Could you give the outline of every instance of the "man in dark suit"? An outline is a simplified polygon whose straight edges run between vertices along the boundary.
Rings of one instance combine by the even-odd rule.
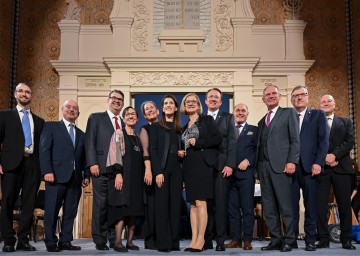
[[[299,211],[300,189],[302,189],[304,208],[305,206],[305,220],[304,225],[305,235],[306,251],[315,251],[317,212],[317,200],[316,196],[319,179],[319,175],[325,164],[325,159],[329,144],[328,140],[329,132],[326,119],[325,114],[322,110],[309,110],[308,105],[309,97],[307,87],[300,85],[292,89],[291,97],[291,101],[297,113],[299,119],[300,139],[300,159],[293,177],[293,185],[292,189],[294,221],[293,222],[295,237],[297,238],[299,234]],[[297,241],[291,247],[297,248]]]
[[[207,204],[208,212],[208,222],[205,235],[205,244],[204,249],[212,249],[213,247],[212,243],[214,226],[215,222],[215,227],[216,235],[215,239],[217,243],[216,247],[216,251],[225,251],[225,247],[224,243],[226,238],[227,222],[228,191],[229,183],[229,178],[236,166],[236,145],[235,130],[233,116],[229,113],[221,111],[219,109],[222,103],[222,92],[217,88],[213,88],[207,91],[205,102],[208,108],[208,115],[211,115],[214,119],[219,132],[222,138],[222,142],[219,146],[219,155],[217,168],[214,168],[214,200],[208,200]]]
[[[316,248],[329,248],[329,238],[327,218],[328,208],[328,202],[330,187],[332,185],[338,207],[340,218],[340,227],[341,231],[340,240],[344,249],[356,250],[352,243],[352,223],[351,200],[351,192],[352,176],[354,172],[352,165],[352,161],[350,157],[350,152],[354,145],[355,139],[353,127],[351,119],[347,118],[338,117],[334,115],[335,105],[335,99],[330,95],[323,95],[320,100],[320,108],[325,112],[328,124],[330,128],[329,147],[325,161],[325,171],[320,177],[320,182],[318,188],[318,227],[319,242]]]
[[[91,114],[88,119],[85,138],[86,158],[87,167],[89,167],[92,175],[93,199],[92,224],[92,236],[97,250],[109,250],[107,243],[108,239],[110,243],[110,247],[112,247],[115,240],[114,233],[114,229],[109,230],[107,221],[108,215],[108,184],[109,178],[106,173],[106,164],[109,146],[110,141],[115,129],[121,129],[124,125],[119,115],[124,103],[124,94],[118,90],[113,90],[109,93],[108,102],[108,110],[104,112],[96,113]]]
[[[254,188],[255,182],[253,170],[255,159],[257,139],[257,127],[249,124],[246,122],[249,114],[248,107],[244,104],[240,103],[235,106],[233,114],[235,122],[235,134],[237,138],[236,150],[237,154],[236,162],[237,167],[231,177],[229,195],[228,207],[230,232],[232,239],[229,244],[224,245],[227,248],[242,248],[245,250],[252,250],[252,244],[254,221]]]
[[[72,233],[74,222],[77,212],[78,205],[81,195],[81,186],[87,186],[89,182],[89,170],[85,171],[85,146],[84,141],[85,135],[80,129],[75,126],[75,122],[79,115],[79,110],[77,102],[73,100],[66,100],[62,107],[63,120],[56,122],[49,122],[45,123],[40,139],[40,162],[41,172],[46,183],[45,188],[45,210],[44,219],[45,241],[48,252],[58,252],[61,250],[80,250],[81,246],[75,246],[70,243],[73,239]],[[63,207],[62,223],[60,237],[60,242],[56,234],[56,226],[58,214],[61,207]]]
[[[13,210],[21,189],[22,208],[21,211],[20,224],[18,228],[17,235],[18,242],[16,249],[26,251],[34,251],[37,249],[29,244],[29,238],[33,216],[34,207],[36,195],[40,182],[39,153],[39,143],[40,135],[44,122],[44,120],[32,113],[29,106],[31,102],[32,91],[26,84],[22,83],[17,85],[14,95],[17,102],[16,109],[9,109],[0,111],[0,171],[2,183],[1,222],[1,232],[4,242],[3,252],[13,252],[16,241],[16,233],[13,227]]]
[[[268,113],[258,123],[258,135],[256,170],[260,180],[262,198],[265,220],[271,234],[271,242],[266,246],[261,248],[261,250],[280,250],[283,252],[288,252],[292,250],[291,246],[295,241],[295,237],[293,228],[292,191],[292,175],[294,173],[299,160],[300,150],[299,127],[296,115],[294,109],[290,108],[281,108],[279,104],[281,97],[278,87],[274,85],[269,85],[263,91],[263,95],[262,99],[268,109]],[[280,218],[281,216],[284,226],[284,233],[282,234],[281,229]]]

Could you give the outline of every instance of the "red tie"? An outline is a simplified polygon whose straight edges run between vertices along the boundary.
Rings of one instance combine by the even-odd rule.
[[[115,120],[115,126],[116,130],[120,129],[120,126],[118,122],[118,117],[115,116],[114,118]]]
[[[272,111],[269,111],[266,119],[266,126],[268,127],[270,125],[271,119],[271,115]]]

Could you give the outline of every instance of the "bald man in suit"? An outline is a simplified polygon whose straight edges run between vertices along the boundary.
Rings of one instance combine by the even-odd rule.
[[[46,247],[48,252],[58,252],[61,250],[81,250],[80,246],[72,245],[74,220],[77,214],[78,206],[82,191],[80,187],[88,185],[90,176],[89,171],[85,169],[85,147],[84,143],[85,133],[75,126],[75,122],[80,113],[77,102],[73,100],[68,100],[63,103],[62,109],[63,119],[56,122],[46,122],[43,129],[40,140],[40,162],[41,172],[45,181],[45,208],[44,221],[45,241]],[[62,220],[59,238],[56,235],[56,229],[57,217],[62,206],[63,208]]]
[[[279,104],[281,97],[278,87],[274,85],[269,85],[264,89],[262,99],[268,109],[268,113],[258,122],[259,132],[257,148],[257,174],[260,180],[262,200],[263,204],[265,219],[271,234],[271,242],[266,246],[261,248],[261,250],[279,250],[283,252],[290,252],[295,241],[293,226],[292,189],[292,178],[299,160],[300,150],[299,127],[297,117],[293,108],[281,108]],[[282,235],[280,224],[280,217],[282,218],[285,229]]]
[[[328,207],[328,202],[330,187],[332,185],[339,211],[341,235],[340,240],[344,249],[355,250],[356,248],[352,243],[352,224],[351,201],[351,191],[352,177],[354,170],[352,167],[352,161],[350,157],[350,151],[354,148],[355,138],[354,131],[351,119],[334,116],[335,105],[335,99],[330,95],[323,95],[320,100],[320,108],[325,112],[329,127],[330,127],[329,146],[325,161],[324,173],[320,177],[320,182],[318,188],[318,228],[319,243],[316,248],[329,248],[329,236],[327,219]]]

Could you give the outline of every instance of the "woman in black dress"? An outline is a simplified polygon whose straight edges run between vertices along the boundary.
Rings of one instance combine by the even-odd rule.
[[[159,111],[156,106],[154,102],[150,101],[146,101],[141,104],[141,108],[144,118],[149,122],[140,128],[140,138],[144,153],[144,157],[145,171],[144,181],[147,185],[145,189],[145,208],[143,229],[144,243],[145,249],[149,249],[156,250],[155,237],[155,188],[153,182],[152,183],[153,176],[151,168],[150,155],[149,138],[151,131],[151,126],[153,122],[158,122]]]
[[[184,250],[194,252],[198,252],[202,251],[205,243],[204,236],[208,218],[207,211],[207,205],[206,200],[213,198],[213,168],[217,163],[218,153],[217,148],[221,141],[221,138],[218,133],[216,125],[212,117],[208,116],[202,116],[202,106],[199,97],[193,93],[189,93],[183,97],[180,112],[189,116],[189,120],[182,135],[182,140],[185,146],[185,151],[179,154],[184,157],[183,161],[183,165],[186,199],[191,204],[190,211],[190,218],[192,233],[192,239],[190,245]]]
[[[144,212],[143,190],[144,184],[144,167],[142,146],[139,138],[135,133],[135,126],[138,120],[138,116],[136,111],[133,107],[128,107],[123,110],[123,119],[125,124],[125,128],[116,131],[116,137],[114,135],[110,144],[107,167],[111,176],[109,183],[109,192],[108,196],[109,204],[109,216],[108,221],[110,226],[115,225],[116,240],[114,246],[114,250],[120,252],[127,252],[128,250],[139,250],[139,247],[133,244],[133,239],[135,230],[136,216],[142,216]],[[125,247],[122,243],[121,235],[125,225],[128,226],[127,242]],[[113,141],[114,136],[116,141],[115,145]]]
[[[155,178],[155,212],[156,246],[159,251],[167,252],[180,250],[180,232],[181,196],[183,179],[182,178],[181,160],[178,156],[178,152],[181,147],[181,126],[177,100],[173,95],[165,95],[162,101],[162,117],[159,123],[152,124],[150,140],[150,151],[152,168]]]

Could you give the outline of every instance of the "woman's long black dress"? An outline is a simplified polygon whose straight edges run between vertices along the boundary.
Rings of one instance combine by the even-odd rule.
[[[109,181],[110,186],[109,187],[109,215],[108,222],[111,226],[129,216],[142,216],[144,213],[143,188],[144,184],[143,179],[144,172],[143,157],[140,140],[137,136],[124,134],[125,138],[124,172],[123,176],[124,182],[122,191],[115,190],[114,186],[115,178]],[[120,197],[122,196],[129,197],[122,201],[127,203],[114,203],[118,205],[111,205],[111,201],[116,201],[116,197]],[[130,157],[125,154],[130,154],[131,163],[128,162]],[[126,184],[130,184],[128,188],[125,188]],[[123,195],[119,194],[123,193]]]

